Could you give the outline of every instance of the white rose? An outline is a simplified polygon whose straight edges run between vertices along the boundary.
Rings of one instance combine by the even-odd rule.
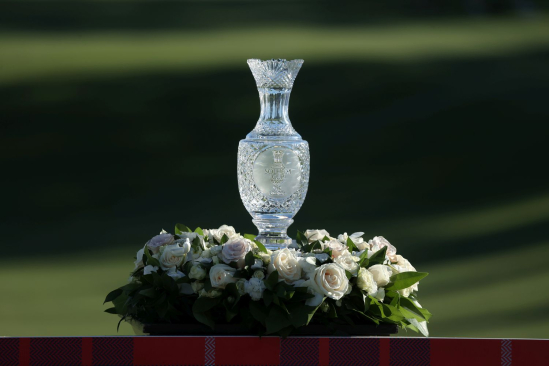
[[[177,235],[182,239],[176,240],[176,242],[181,241],[183,241],[188,238],[191,243],[198,237],[199,238],[199,242],[202,249],[205,248],[204,237],[194,232],[183,232],[180,234]]]
[[[323,237],[329,237],[329,233],[325,230],[306,230],[304,234],[306,238],[307,238],[309,243],[311,243],[318,240],[321,241],[325,238]]]
[[[181,278],[185,277],[185,274],[182,272],[178,270],[175,270],[175,267],[174,270],[168,271],[167,274],[169,276],[175,280],[177,280]]]
[[[376,290],[378,291],[372,294],[371,295],[377,299],[381,301],[383,301],[385,296],[385,289],[380,287]]]
[[[341,255],[334,259],[334,262],[339,265],[345,270],[350,272],[353,276],[357,276],[359,270],[359,266],[356,260],[359,258],[353,256],[348,252],[344,253],[346,254]]]
[[[237,270],[225,264],[218,264],[211,267],[210,272],[210,279],[212,287],[219,288],[225,288],[227,284],[237,282],[238,279],[233,277],[233,275]]]
[[[316,254],[314,255],[316,259],[317,259],[322,263],[323,263],[329,259],[329,257],[327,253],[319,253],[321,254]]]
[[[204,283],[199,281],[193,281],[195,282],[191,282],[191,286],[194,293],[199,293],[204,287]]]
[[[401,294],[399,295],[401,295],[405,297],[409,297],[409,296],[412,292],[413,291],[412,287],[410,287],[403,289],[397,291]]]
[[[174,240],[174,239],[173,235],[166,233],[162,234],[160,234],[152,238],[147,244],[147,245],[153,254],[154,252],[154,254],[158,252],[160,247],[165,245],[169,245],[173,244]]]
[[[346,294],[349,292],[350,288],[349,282],[346,276],[345,270],[335,263],[329,263],[321,266],[316,269],[312,279],[313,284],[318,292],[331,298],[337,300],[341,299]]]
[[[259,252],[258,254],[261,258],[262,262],[263,260],[264,265],[266,265],[270,264],[272,252],[268,251],[268,253]]]
[[[263,293],[266,288],[265,284],[264,283],[261,279],[255,278],[251,278],[250,280],[246,281],[244,285],[246,293],[248,293],[252,299],[252,300],[257,301],[261,299],[263,295]]]
[[[308,293],[314,295],[314,297],[306,300],[305,305],[315,307],[322,303],[325,297],[323,293],[320,293],[317,289],[317,287],[312,280],[299,280],[292,284],[296,287],[306,287]]]
[[[182,262],[188,252],[188,246],[181,247],[176,244],[172,244],[174,245],[169,245],[165,247],[159,259],[160,263],[162,269],[167,270],[170,268],[179,266]]]
[[[208,248],[204,250],[203,251],[200,257],[208,259],[212,257],[213,256],[210,248]]]
[[[240,237],[235,238],[231,239],[223,245],[221,255],[221,259],[226,263],[236,262],[239,268],[244,268],[245,264],[245,257],[248,252],[252,249],[248,239]]]
[[[263,261],[259,259],[255,259],[254,263],[251,267],[251,269],[262,269],[263,267]]]
[[[148,265],[144,267],[144,269],[143,274],[146,275],[151,274],[153,272],[157,272],[158,268],[157,266]]]
[[[265,274],[260,270],[258,270],[254,272],[252,276],[254,278],[260,279],[261,280],[265,278]]]
[[[345,232],[343,235],[339,235],[338,238],[339,241],[344,244],[347,244],[347,239],[350,238],[351,240],[360,251],[365,250],[363,249],[369,248],[369,243],[365,242],[363,238],[362,239],[363,232],[358,232],[354,233],[349,236]]]
[[[189,278],[194,279],[201,280],[205,278],[206,276],[206,272],[201,266],[193,265],[189,273]]]
[[[392,272],[388,266],[380,264],[376,264],[378,265],[371,266],[368,270],[372,273],[374,279],[378,286],[378,287],[382,287],[387,285],[390,281],[390,278],[392,274]]]
[[[365,291],[369,294],[371,295],[377,292],[378,288],[373,276],[371,272],[364,268],[360,268],[357,279],[357,285],[361,290]]]
[[[220,262],[219,258],[216,256],[214,257],[212,257],[212,261],[214,264],[215,265],[219,264]]]
[[[403,268],[405,272],[406,271],[411,271],[416,272],[416,270],[411,264],[408,260],[400,255],[396,255],[396,264]]]
[[[405,258],[400,255],[396,255],[395,257],[396,261],[396,265],[394,265],[395,269],[397,269],[397,273],[406,272],[416,272],[416,270],[410,262]],[[411,286],[409,291],[407,291],[403,292],[407,294],[404,296],[407,297],[410,295],[412,291],[418,291],[418,282],[417,282]]]
[[[220,228],[212,232],[214,238],[219,244],[225,234],[229,239],[231,239],[239,236],[236,232],[233,226],[222,225]]]
[[[212,257],[216,255],[220,254],[223,248],[223,246],[221,245],[215,245],[210,248],[210,251],[212,255]]]
[[[278,272],[279,280],[283,280],[287,283],[291,283],[295,281],[300,279],[301,275],[301,268],[298,263],[298,260],[296,256],[295,251],[284,248],[273,253],[269,272],[270,273],[276,269]]]
[[[327,248],[329,248],[332,252],[332,258],[336,258],[345,253],[349,253],[348,248],[347,246],[342,244],[336,239],[331,239],[330,241],[323,243],[322,248],[323,250]]]
[[[312,257],[308,256],[310,257],[299,257],[298,259],[298,263],[303,272],[304,272],[308,275],[310,275],[314,272],[317,267],[316,262],[316,257]]]
[[[384,247],[387,247],[386,255],[391,261],[392,262],[396,262],[396,251],[397,253],[396,247],[395,247],[386,239],[382,236],[377,236],[370,240],[369,239],[369,244],[373,252],[377,252],[378,251]]]
[[[135,270],[143,266],[143,262],[142,259],[144,254],[144,250],[143,248],[139,250],[136,255],[136,261],[134,262],[135,266]]]

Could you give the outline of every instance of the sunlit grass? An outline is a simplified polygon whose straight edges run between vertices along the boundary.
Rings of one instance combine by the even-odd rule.
[[[338,27],[303,27],[297,28],[279,27],[201,31],[161,32],[133,32],[129,33],[103,32],[78,34],[56,33],[0,33],[0,84],[45,77],[90,77],[113,73],[132,73],[156,70],[189,70],[196,71],[242,66],[243,59],[252,58],[270,58],[274,57],[303,58],[310,64],[331,62],[343,60],[375,60],[383,62],[404,62],[429,58],[486,56],[504,55],[549,46],[549,24],[547,16],[534,19],[508,18],[435,21],[388,26]]]

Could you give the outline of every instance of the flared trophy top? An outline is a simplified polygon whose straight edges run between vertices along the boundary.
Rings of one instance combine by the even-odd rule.
[[[291,89],[298,73],[304,61],[301,59],[297,59],[288,61],[284,59],[273,59],[264,61],[257,59],[250,59],[247,61],[254,77],[258,88],[281,89]]]
[[[253,75],[260,95],[261,111],[260,117],[255,128],[246,138],[251,139],[288,140],[301,140],[301,136],[295,131],[290,121],[288,114],[288,107],[291,90],[296,77],[304,61],[300,59],[292,60],[288,61],[284,59],[273,59],[264,61],[257,59],[249,59],[248,62]]]

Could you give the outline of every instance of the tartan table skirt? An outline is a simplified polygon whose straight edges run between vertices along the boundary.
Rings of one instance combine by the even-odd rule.
[[[507,366],[514,365],[549,365],[549,340],[495,339],[427,338],[396,338],[380,337],[348,338],[326,337],[292,337],[285,339],[270,337],[158,337],[68,337],[0,338],[0,366],[21,365],[110,365],[309,365],[442,365],[446,366],[457,365]]]

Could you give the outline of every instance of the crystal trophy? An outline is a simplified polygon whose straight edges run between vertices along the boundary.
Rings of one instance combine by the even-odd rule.
[[[267,60],[249,59],[248,63],[255,79],[260,98],[261,111],[259,119],[253,131],[248,134],[245,139],[240,141],[238,152],[238,180],[240,195],[245,207],[253,218],[253,222],[260,232],[256,239],[272,250],[281,249],[292,243],[292,239],[287,234],[287,229],[293,222],[293,218],[300,208],[305,198],[308,186],[310,165],[309,144],[294,130],[288,116],[288,107],[291,90],[295,79],[304,61],[279,59]]]

